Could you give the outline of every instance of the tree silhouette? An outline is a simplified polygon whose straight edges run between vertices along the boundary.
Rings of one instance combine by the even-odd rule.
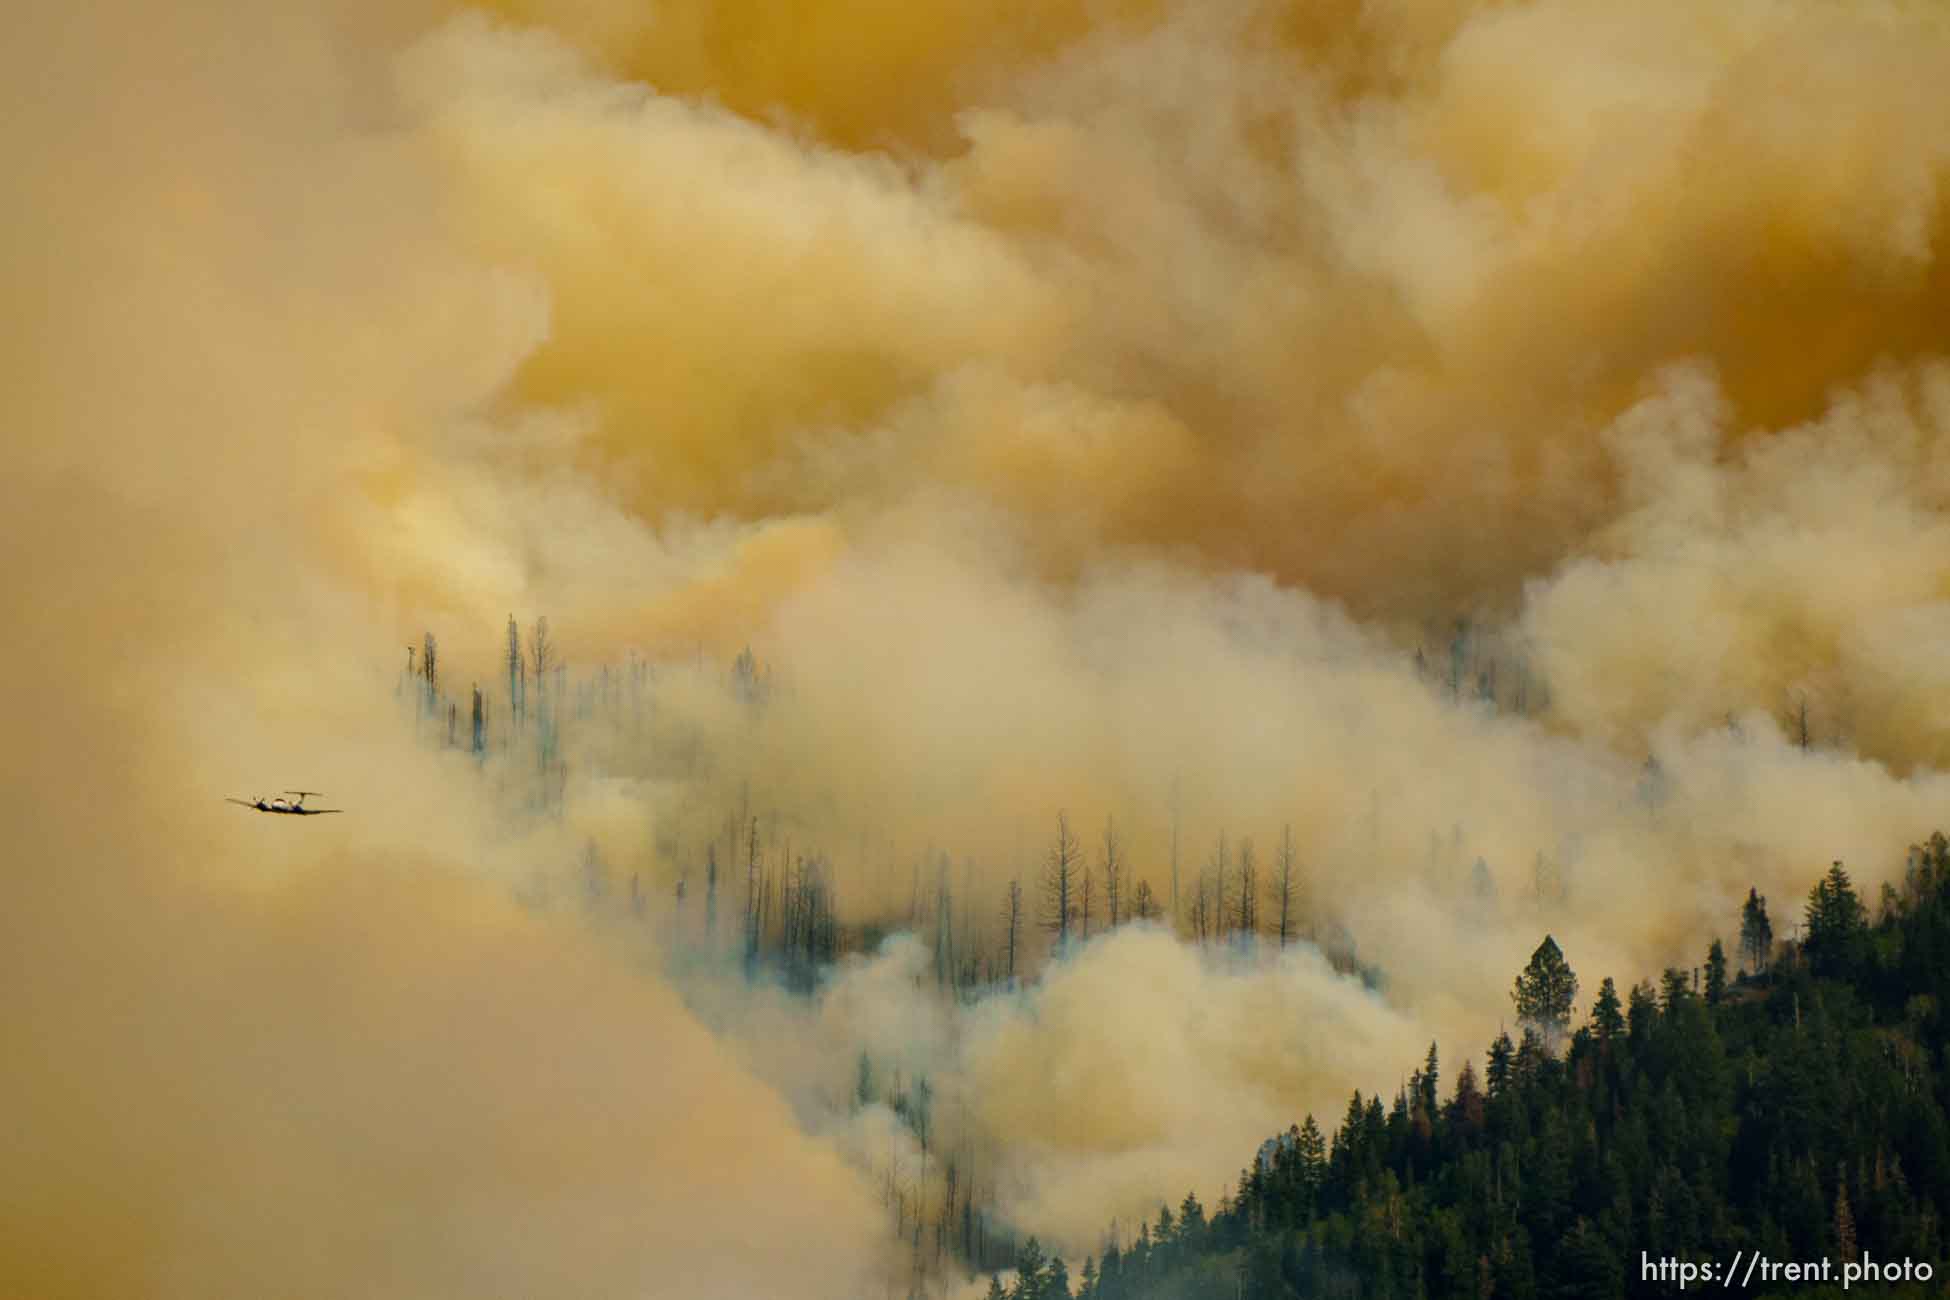
[[[1565,1036],[1579,983],[1552,936],[1546,935],[1522,973],[1517,976],[1512,993],[1519,1020],[1536,1028],[1550,1051],[1555,1052]]]
[[[1067,945],[1078,904],[1081,885],[1082,852],[1077,838],[1070,829],[1066,813],[1059,811],[1057,818],[1057,837],[1047,853],[1042,880],[1042,899],[1041,922],[1043,928],[1056,936],[1056,945],[1059,952]]]

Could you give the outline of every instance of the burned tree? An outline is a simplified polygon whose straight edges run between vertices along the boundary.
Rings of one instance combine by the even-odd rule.
[[[1011,986],[1015,984],[1019,934],[1022,915],[1022,890],[1020,879],[1011,879],[1006,892],[1002,913],[1005,929],[1006,976]]]
[[[437,640],[430,631],[424,635],[421,659],[421,673],[424,683],[427,711],[437,712],[438,692]]]
[[[507,626],[507,662],[510,703],[510,724],[518,730],[522,713],[523,660],[517,623],[511,612]]]
[[[717,902],[718,862],[714,844],[707,844],[705,873],[706,881],[705,925],[707,936],[715,936],[715,926]]]
[[[1256,937],[1259,921],[1257,864],[1251,838],[1241,839],[1239,846],[1239,886],[1234,920],[1240,945],[1250,950]]]
[[[1290,822],[1283,829],[1281,844],[1269,882],[1271,899],[1276,915],[1277,931],[1280,948],[1286,947],[1295,937],[1295,923],[1296,887],[1295,874],[1297,859]]]
[[[1105,884],[1105,892],[1109,926],[1114,929],[1121,922],[1123,865],[1120,842],[1115,830],[1114,819],[1107,817],[1103,840],[1102,862]]]
[[[1078,840],[1069,828],[1066,813],[1059,811],[1057,821],[1058,834],[1047,854],[1042,882],[1043,901],[1041,919],[1042,927],[1054,934],[1057,950],[1061,951],[1068,943],[1079,896],[1082,855]]]

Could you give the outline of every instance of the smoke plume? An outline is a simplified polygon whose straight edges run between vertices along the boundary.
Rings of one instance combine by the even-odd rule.
[[[0,1290],[31,1295],[862,1295],[959,1281],[939,1257],[954,1196],[1075,1256],[1189,1186],[1212,1203],[1266,1134],[1398,1082],[1434,1039],[1458,1063],[1509,1019],[1508,979],[1548,930],[1590,987],[1696,963],[1756,886],[1788,917],[1817,868],[1844,857],[1873,891],[1945,807],[1950,575],[1949,28],[1902,4],[1272,4],[633,4],[53,6],[29,0],[0,62],[16,100],[0,131],[19,195],[0,228],[8,424],[2,807],[8,831]],[[1060,812],[1099,873],[1107,828],[1162,915],[1060,947],[1037,923]],[[740,956],[748,883],[817,879],[852,950],[802,984]],[[517,731],[503,648],[508,616],[548,617],[565,673],[536,676],[544,731]],[[1249,841],[1262,897],[1257,940],[1219,939],[1220,899]],[[332,818],[264,818],[220,802],[295,783],[329,790]],[[1291,843],[1293,942],[1270,931],[1263,893]],[[433,631],[443,679],[425,706],[400,661]],[[1010,887],[1024,891],[1014,971],[1002,968]],[[491,752],[464,743],[478,684]]]

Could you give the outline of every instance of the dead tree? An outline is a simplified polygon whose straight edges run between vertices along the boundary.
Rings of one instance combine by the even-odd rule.
[[[1221,831],[1216,847],[1212,865],[1213,883],[1213,904],[1209,914],[1211,934],[1214,941],[1223,941],[1230,920],[1227,904],[1227,881],[1229,874],[1229,856],[1226,835]]]
[[[510,698],[510,725],[518,730],[520,724],[522,705],[521,690],[524,673],[518,625],[511,612],[507,626],[507,662]]]
[[[1015,984],[1020,925],[1022,917],[1022,886],[1019,878],[1012,878],[1007,889],[1002,913],[1005,929],[1006,977],[1011,987]]]
[[[1058,834],[1046,857],[1042,883],[1043,904],[1041,920],[1043,928],[1055,935],[1055,943],[1059,952],[1067,945],[1078,899],[1082,858],[1079,842],[1069,828],[1066,813],[1059,811],[1057,822]]]
[[[1294,937],[1296,890],[1295,873],[1297,860],[1290,822],[1283,829],[1281,845],[1269,885],[1277,916],[1277,929],[1280,947],[1284,948]]]
[[[1258,889],[1257,866],[1251,839],[1243,837],[1238,848],[1239,868],[1238,894],[1234,919],[1240,943],[1250,949],[1256,936],[1258,924]]]
[[[760,864],[758,818],[750,818],[747,854],[747,886],[746,957],[748,962],[755,960],[758,953],[761,921],[760,904]]]
[[[1123,864],[1120,844],[1114,825],[1114,819],[1107,817],[1103,841],[1103,866],[1109,926],[1114,929],[1121,922],[1122,886]]]
[[[707,936],[714,937],[717,902],[718,864],[714,843],[707,845],[705,925]]]
[[[432,632],[427,632],[424,636],[421,660],[421,673],[425,686],[427,709],[431,713],[437,710],[438,685],[437,642]]]

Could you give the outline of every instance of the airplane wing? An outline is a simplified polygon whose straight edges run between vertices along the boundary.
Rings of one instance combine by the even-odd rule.
[[[342,813],[344,810],[334,809],[301,809],[290,810],[300,815],[320,815],[334,813]]]
[[[226,797],[225,801],[249,808],[255,808],[255,804],[248,801],[238,800],[234,798]]]

